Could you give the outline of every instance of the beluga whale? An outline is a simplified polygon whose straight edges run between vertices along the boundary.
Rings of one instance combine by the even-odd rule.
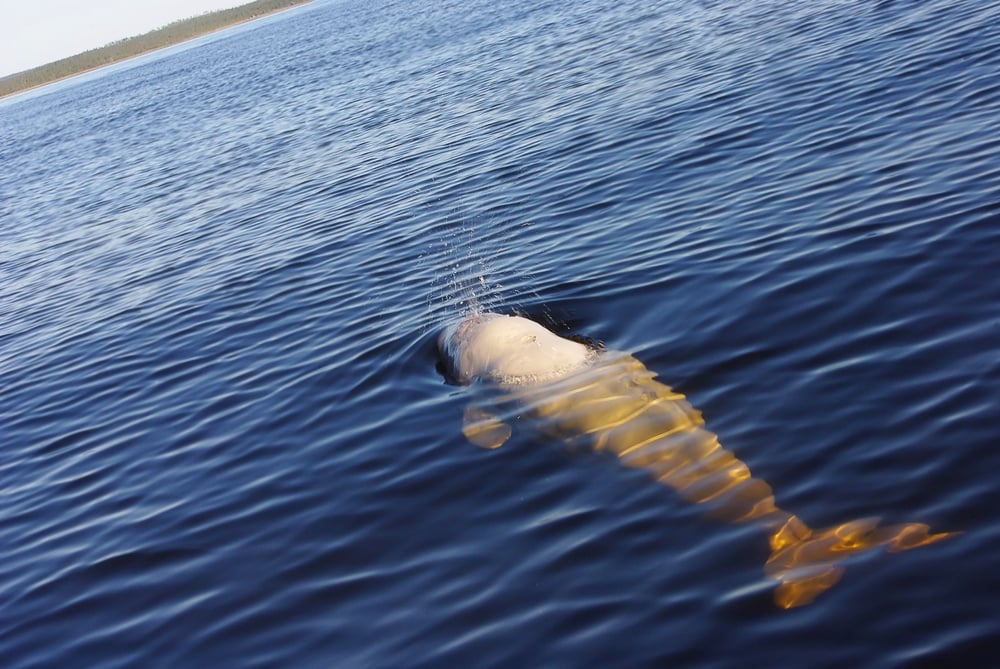
[[[438,337],[439,368],[449,382],[460,385],[483,384],[492,390],[487,401],[472,402],[465,412],[462,430],[468,441],[485,448],[498,448],[511,437],[511,417],[526,420],[544,437],[616,455],[623,465],[648,471],[654,480],[674,490],[685,501],[703,506],[713,518],[736,523],[755,523],[767,531],[770,551],[763,573],[775,583],[773,594],[776,605],[785,609],[808,605],[842,578],[845,558],[879,548],[894,552],[925,546],[955,535],[950,532],[933,533],[925,523],[882,525],[874,518],[853,520],[827,528],[812,528],[796,515],[778,506],[770,484],[752,475],[748,466],[720,444],[719,437],[707,429],[701,414],[682,395],[656,379],[656,375],[632,355],[561,336],[525,317],[486,312],[468,315],[446,326]]]

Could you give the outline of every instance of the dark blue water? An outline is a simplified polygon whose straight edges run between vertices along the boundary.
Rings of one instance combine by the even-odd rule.
[[[1000,2],[906,1],[475,2],[320,2],[2,102],[0,115],[0,664],[6,667],[882,667],[993,666],[1000,637],[1000,401]],[[818,527],[868,515],[963,532],[958,538],[904,553],[871,552],[848,560],[843,581],[808,607],[779,611],[762,570],[769,549],[759,527],[716,523],[642,472],[520,432],[497,452],[469,446],[459,431],[468,391],[445,385],[435,370],[434,339],[441,325],[475,305],[522,314],[632,353],[691,399],[726,446],[773,486],[780,504]]]

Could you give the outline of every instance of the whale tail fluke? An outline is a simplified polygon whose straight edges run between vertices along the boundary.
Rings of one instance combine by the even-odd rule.
[[[808,604],[839,581],[845,569],[839,563],[850,556],[883,547],[890,552],[897,552],[931,544],[958,534],[954,532],[931,533],[928,525],[921,523],[907,523],[879,527],[877,518],[868,518],[852,521],[821,530],[812,530],[794,514],[771,536],[771,554],[765,565],[765,575],[780,582],[774,593],[775,603],[782,608],[789,609]]]

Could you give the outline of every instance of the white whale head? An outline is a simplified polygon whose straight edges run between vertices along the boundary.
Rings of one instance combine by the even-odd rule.
[[[460,384],[481,380],[501,385],[526,385],[550,381],[589,364],[596,356],[596,352],[586,345],[558,336],[537,323],[526,318],[492,313],[483,313],[469,316],[446,327],[438,338],[438,347],[446,375],[450,380]]]

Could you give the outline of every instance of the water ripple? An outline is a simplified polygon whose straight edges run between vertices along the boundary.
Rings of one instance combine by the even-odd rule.
[[[488,666],[975,665],[996,636],[996,485],[998,283],[992,279],[999,238],[1000,3],[735,2],[470,4],[451,1],[421,4],[316,3],[0,104],[0,409],[3,563],[0,574],[0,653],[10,666]],[[520,423],[505,448],[487,453],[462,442],[460,425],[469,394],[435,375],[434,339],[443,323],[472,308],[520,311],[562,332],[586,335],[632,353],[693,401],[724,444],[774,487],[779,502],[819,527],[866,515],[965,531],[960,537],[920,551],[852,557],[842,583],[804,610],[777,611],[764,573],[766,538],[757,528],[716,524],[641,473],[535,436]],[[844,620],[856,631],[844,645]]]

